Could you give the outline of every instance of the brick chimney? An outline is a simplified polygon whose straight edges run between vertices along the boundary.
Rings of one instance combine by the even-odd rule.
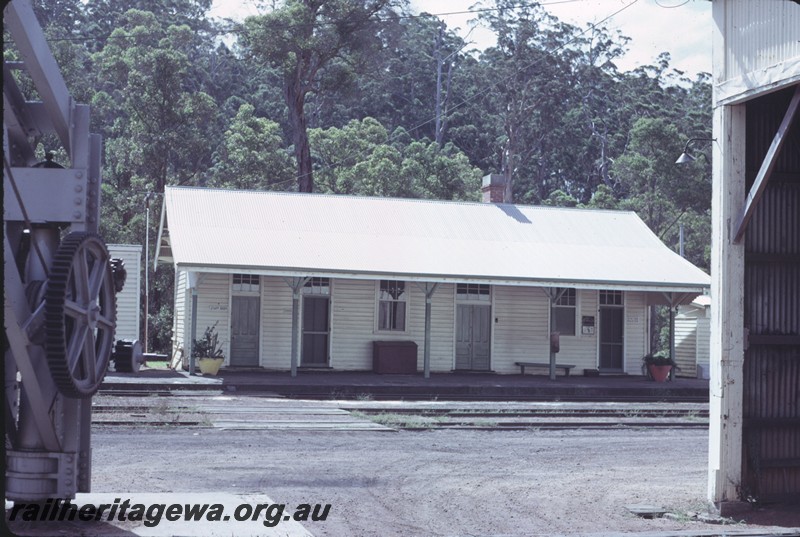
[[[481,190],[483,203],[504,203],[504,193],[506,185],[505,178],[502,174],[490,174],[483,177]]]

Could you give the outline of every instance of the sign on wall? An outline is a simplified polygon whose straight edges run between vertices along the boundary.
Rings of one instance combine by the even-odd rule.
[[[595,316],[582,316],[581,329],[581,334],[586,335],[594,335],[595,331]]]

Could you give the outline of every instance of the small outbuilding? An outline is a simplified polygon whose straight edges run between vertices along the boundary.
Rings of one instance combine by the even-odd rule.
[[[122,259],[126,273],[125,284],[121,292],[116,294],[116,315],[115,340],[141,340],[142,336],[140,331],[141,295],[142,279],[141,275],[142,261],[142,246],[131,244],[108,244],[107,247],[111,258]]]
[[[387,341],[398,343],[390,353],[413,352],[412,371],[488,371],[519,374],[518,361],[549,362],[551,332],[560,332],[558,362],[608,372],[640,374],[642,356],[649,351],[649,304],[686,304],[709,289],[710,277],[664,245],[633,212],[536,207],[521,205],[170,187],[165,192],[159,238],[158,261],[175,266],[174,345],[185,348],[208,327],[215,327],[225,348],[226,365],[297,371],[300,367],[371,371]]]
[[[711,298],[706,295],[700,295],[689,304],[679,306],[675,321],[675,354],[674,359],[678,368],[678,376],[709,379],[710,325],[710,316]]]

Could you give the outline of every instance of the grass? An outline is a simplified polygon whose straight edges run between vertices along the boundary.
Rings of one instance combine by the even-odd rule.
[[[441,420],[440,418],[393,413],[388,413],[370,414],[358,411],[354,411],[350,414],[355,417],[368,420],[388,427],[406,429],[428,429],[436,427]]]
[[[146,366],[151,369],[168,369],[169,367],[169,362],[167,361],[151,361],[149,360],[146,362]]]

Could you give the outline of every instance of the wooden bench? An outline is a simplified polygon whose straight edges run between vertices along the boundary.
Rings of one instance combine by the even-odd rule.
[[[521,368],[521,372],[524,376],[526,367],[543,368],[549,369],[550,365],[549,363],[529,362],[515,362],[515,364]],[[575,367],[575,365],[557,364],[555,366],[556,369],[562,369],[565,376],[569,376],[571,369]]]

